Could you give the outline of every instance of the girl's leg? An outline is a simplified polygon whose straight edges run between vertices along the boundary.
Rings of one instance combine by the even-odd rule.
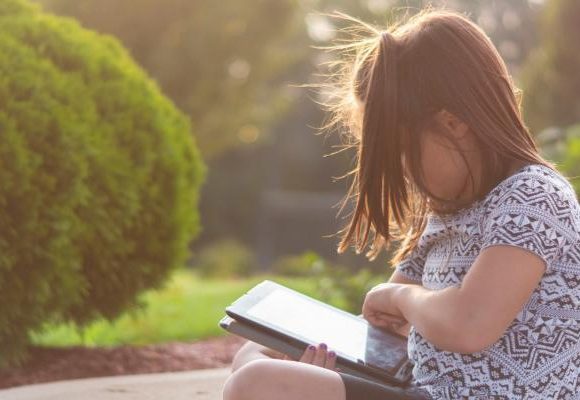
[[[257,359],[263,359],[282,358],[282,354],[278,354],[273,350],[252,341],[247,341],[237,352],[234,356],[232,361],[231,368],[232,373],[250,361]]]
[[[260,358],[252,360],[241,366],[227,378],[223,388],[223,400],[346,400],[346,390],[342,379],[339,373],[330,369],[302,362],[290,360]]]

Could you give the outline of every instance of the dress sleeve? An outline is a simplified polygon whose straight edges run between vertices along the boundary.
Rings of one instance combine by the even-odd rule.
[[[481,250],[494,245],[508,245],[518,247],[529,251],[540,257],[546,264],[546,268],[550,268],[551,264],[561,251],[568,249],[577,241],[577,234],[572,216],[572,206],[570,202],[575,200],[575,195],[570,193],[569,186],[564,186],[553,180],[542,177],[523,177],[517,180],[503,191],[495,195],[486,209],[482,222],[482,243]]]
[[[423,270],[425,262],[425,258],[423,254],[423,250],[421,240],[420,238],[419,241],[414,249],[401,261],[395,266],[395,271],[397,271],[408,278],[417,282],[421,284],[422,280]]]

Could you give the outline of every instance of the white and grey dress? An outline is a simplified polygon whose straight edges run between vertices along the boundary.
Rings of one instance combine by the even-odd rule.
[[[573,187],[560,173],[540,164],[530,164],[520,169],[496,185],[485,198],[474,203],[469,207],[443,219],[430,213],[425,230],[413,252],[396,266],[397,270],[431,290],[438,290],[459,284],[482,249],[495,245],[509,245],[529,250],[545,260],[547,268],[539,284],[500,339],[482,351],[466,354],[440,350],[424,338],[412,326],[408,338],[408,357],[414,361],[413,380],[416,385],[428,391],[433,399],[580,399],[580,207]]]

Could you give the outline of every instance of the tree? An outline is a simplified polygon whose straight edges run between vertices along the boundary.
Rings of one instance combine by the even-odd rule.
[[[48,321],[71,321],[82,325],[98,317],[115,318],[128,308],[138,304],[137,295],[144,290],[161,286],[171,270],[184,264],[190,242],[200,231],[197,209],[198,192],[206,171],[191,133],[189,121],[160,91],[117,41],[85,29],[72,19],[47,15],[25,0],[5,0],[0,3],[0,128],[0,289],[3,297],[0,306],[0,364],[22,359],[28,334]]]
[[[137,60],[159,83],[166,94],[171,97],[182,110],[191,116],[201,152],[206,160],[211,160],[233,148],[267,139],[270,125],[292,105],[293,96],[282,83],[287,72],[304,58],[306,47],[297,40],[301,16],[294,0],[219,0],[39,0],[52,12],[77,18],[83,24],[100,32],[114,35],[121,40]]]
[[[526,120],[534,130],[539,131],[551,126],[566,127],[580,121],[580,76],[578,72],[580,68],[580,51],[578,39],[580,35],[580,2],[573,0],[553,0],[546,3],[541,25],[542,39],[540,44],[531,54],[525,66],[522,78],[524,85],[524,109]]]

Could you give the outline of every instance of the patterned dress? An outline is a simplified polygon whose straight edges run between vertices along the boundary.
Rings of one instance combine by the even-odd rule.
[[[538,286],[499,340],[482,351],[471,353],[457,353],[438,349],[412,327],[408,337],[408,356],[415,364],[413,370],[414,384],[428,391],[434,399],[580,399],[580,208],[574,189],[562,175],[540,164],[530,164],[520,169],[499,183],[482,199],[453,215],[442,218],[430,214],[425,230],[413,252],[396,266],[397,270],[431,290],[438,290],[459,284],[482,249],[498,244],[515,246],[531,251],[546,261],[547,269]]]

